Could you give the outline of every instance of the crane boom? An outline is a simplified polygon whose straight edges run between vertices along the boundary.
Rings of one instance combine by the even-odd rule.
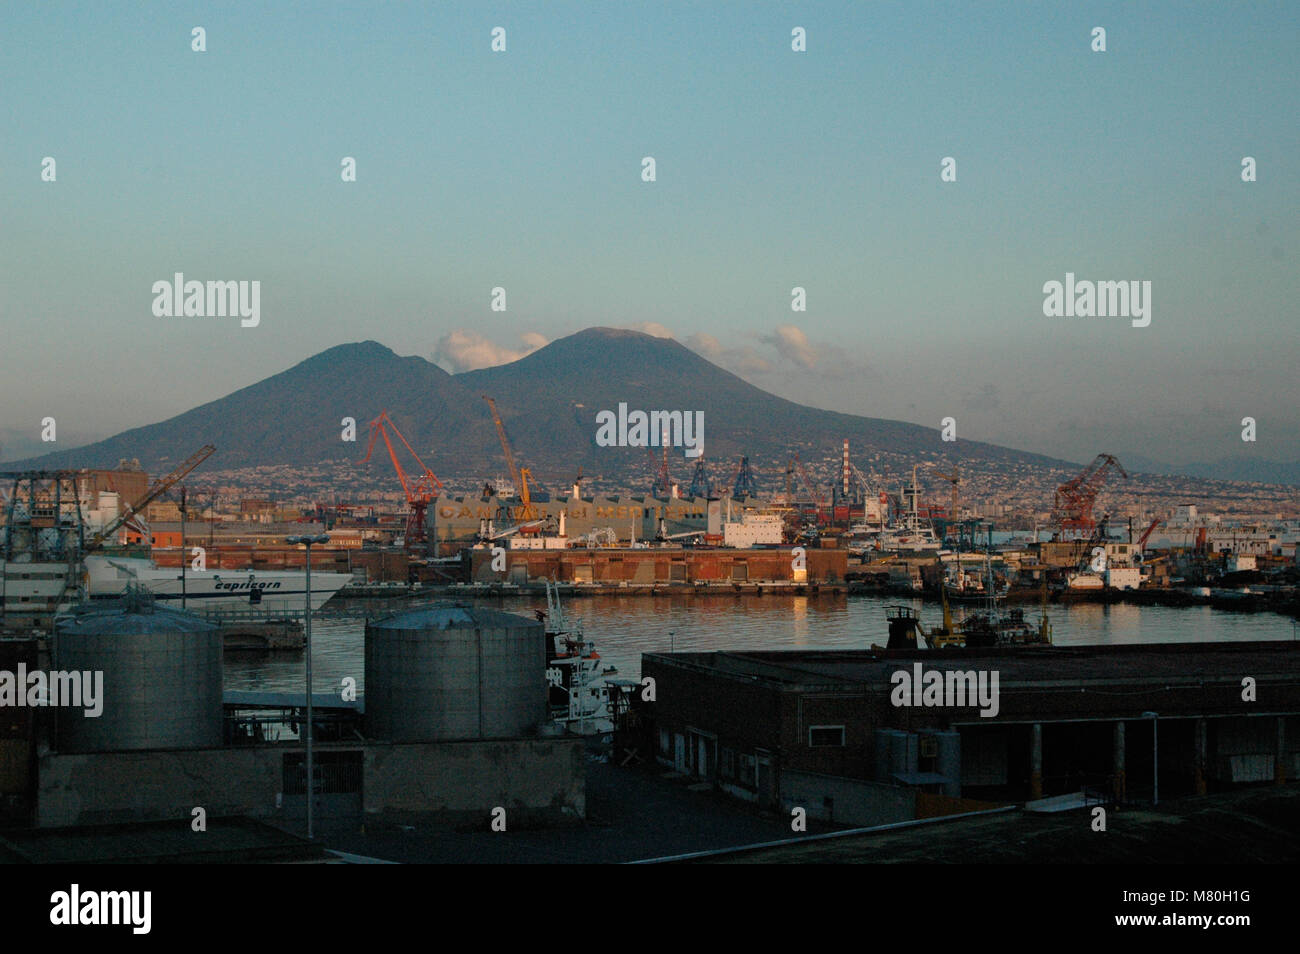
[[[804,465],[796,452],[793,459],[797,469],[800,479],[816,504],[820,507],[825,504],[825,498],[812,482]]]
[[[173,471],[153,484],[143,496],[131,504],[113,521],[98,532],[85,546],[84,552],[90,552],[102,546],[104,542],[124,524],[135,516],[150,503],[168,490],[192,471],[216,450],[213,445],[204,445]]]
[[[1144,551],[1147,542],[1155,529],[1162,521],[1162,517],[1157,516],[1140,536],[1137,544],[1139,552]]]
[[[951,483],[952,487],[951,500],[948,520],[955,523],[958,519],[958,486],[960,482],[959,467],[955,464],[951,473],[946,473],[942,471],[935,471],[937,476]]]
[[[493,398],[484,394],[483,398],[488,404],[503,451],[512,483],[516,488],[520,487],[521,477],[500,416]]]
[[[1095,501],[1105,480],[1111,471],[1115,470],[1127,480],[1129,476],[1118,460],[1113,455],[1101,453],[1079,474],[1059,487],[1055,493],[1052,517],[1061,530],[1092,530],[1098,525],[1092,513]]]
[[[428,504],[439,496],[443,486],[441,482],[425,464],[385,411],[370,423],[370,434],[366,454],[360,463],[369,462],[378,437],[382,437],[410,508],[407,521],[405,541],[407,550],[415,549],[426,541],[425,518]],[[419,466],[420,472],[415,480],[411,480],[399,459],[388,433],[391,429]]]

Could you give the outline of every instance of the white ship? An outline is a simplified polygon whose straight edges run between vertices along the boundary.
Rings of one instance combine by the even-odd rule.
[[[919,490],[916,477],[916,468],[914,466],[911,485],[903,488],[901,495],[906,507],[902,520],[880,533],[875,543],[878,549],[888,552],[911,551],[941,551],[942,544],[929,521],[919,515],[918,504]]]
[[[162,603],[179,608],[183,598],[186,609],[198,612],[252,609],[269,614],[279,612],[297,613],[303,611],[306,591],[306,575],[304,570],[209,569],[196,571],[186,567],[183,581],[181,567],[159,567],[150,559],[89,555],[84,558],[88,595],[91,600],[119,598],[130,583],[141,586]],[[311,576],[311,607],[315,612],[352,578],[350,574],[314,570]]]

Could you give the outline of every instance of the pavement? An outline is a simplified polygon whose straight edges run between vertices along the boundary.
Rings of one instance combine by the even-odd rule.
[[[564,828],[494,831],[449,831],[434,822],[402,826],[367,821],[365,834],[351,828],[323,830],[320,839],[330,849],[372,858],[409,863],[482,863],[486,864],[619,863],[658,858],[704,850],[729,848],[794,837],[789,821],[717,792],[693,790],[692,782],[657,765],[626,768],[589,759],[587,766],[587,820]],[[809,820],[809,832],[826,832],[838,829]]]

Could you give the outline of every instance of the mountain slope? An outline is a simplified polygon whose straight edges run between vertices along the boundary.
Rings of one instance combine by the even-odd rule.
[[[421,357],[400,357],[374,340],[334,347],[262,381],[160,423],[134,429],[96,443],[14,464],[11,468],[112,467],[122,458],[138,458],[151,473],[164,473],[205,442],[219,450],[204,469],[215,470],[361,460],[368,421],[386,408],[420,455],[444,479],[491,477],[506,470],[483,394],[496,399],[520,463],[534,470],[537,480],[553,489],[565,486],[578,470],[633,488],[646,486],[650,469],[646,449],[596,446],[596,413],[626,403],[630,410],[704,412],[704,452],[716,480],[726,477],[742,454],[767,475],[761,483],[773,490],[793,452],[827,475],[837,467],[842,438],[849,438],[854,459],[867,471],[883,465],[898,475],[919,457],[962,461],[962,467],[1074,468],[1064,462],[972,441],[944,443],[937,428],[809,408],[765,392],[671,340],[619,329],[592,328],[556,341],[510,364],[453,376]],[[670,452],[670,470],[680,480],[689,481],[692,463],[677,447]],[[344,416],[359,422],[356,444],[339,440]],[[389,469],[383,450],[371,471],[377,477]]]
[[[958,445],[942,442],[938,428],[809,408],[773,395],[720,368],[675,341],[620,329],[594,328],[563,338],[511,364],[460,374],[458,379],[495,398],[520,457],[558,467],[566,460],[583,463],[589,472],[604,473],[615,463],[647,469],[645,449],[598,448],[596,416],[600,410],[616,411],[621,401],[631,410],[675,410],[704,412],[704,455],[711,460],[734,459],[743,454],[772,466],[783,465],[796,450],[805,461],[838,455],[842,438],[849,438],[855,461],[872,451],[910,455],[927,452],[949,457]],[[1052,466],[1063,462],[976,442],[960,442],[962,460],[1020,461]],[[676,475],[686,477],[681,451],[674,449]]]
[[[53,453],[16,465],[41,468],[114,466],[122,458],[137,458],[151,472],[163,472],[205,443],[215,444],[219,452],[207,467],[218,469],[359,459],[364,453],[368,422],[385,408],[422,456],[433,443],[438,422],[454,417],[466,401],[462,387],[446,372],[420,357],[400,357],[375,341],[331,347],[281,373],[162,422],[129,430],[106,440],[72,450]],[[353,417],[357,422],[356,444],[342,441],[342,418]]]

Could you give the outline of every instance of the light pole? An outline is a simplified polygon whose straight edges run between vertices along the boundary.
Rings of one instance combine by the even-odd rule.
[[[1158,806],[1158,713],[1151,711],[1147,711],[1142,714],[1143,718],[1151,718],[1153,726],[1153,807]]]
[[[311,548],[313,544],[329,543],[329,537],[323,534],[315,535],[289,536],[285,541],[292,545],[302,544],[306,547],[305,574],[305,644],[306,666],[306,732],[305,736],[306,760],[306,806],[307,836],[309,840],[314,839],[313,818],[314,776],[312,741],[313,727],[311,617]]]

